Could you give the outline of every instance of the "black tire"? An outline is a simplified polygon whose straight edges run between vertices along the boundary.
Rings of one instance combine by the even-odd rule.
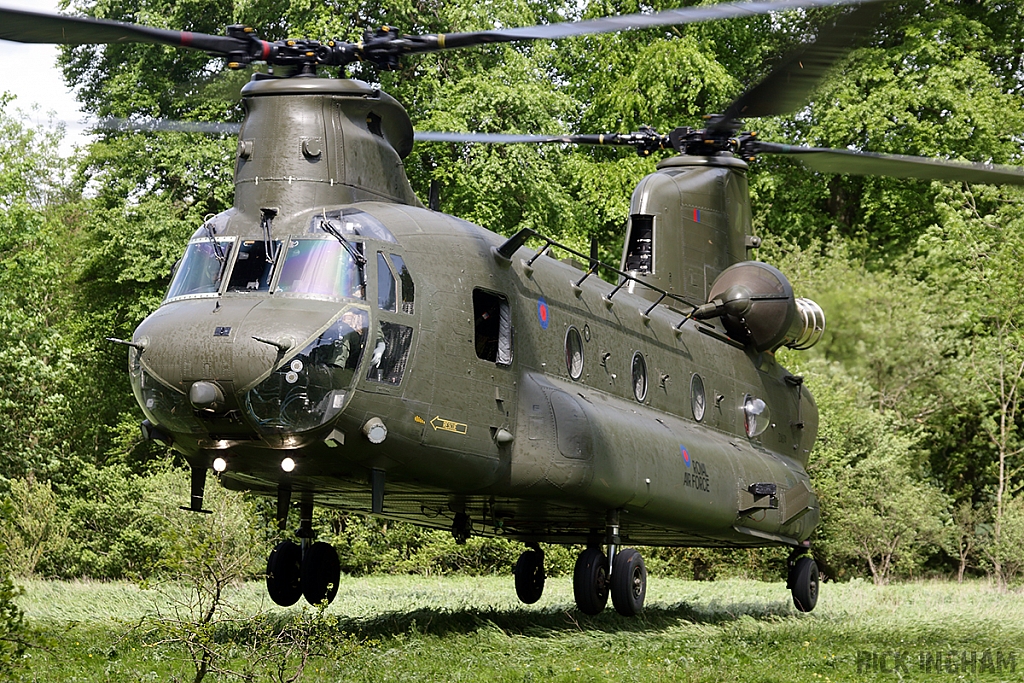
[[[819,573],[817,565],[813,558],[806,556],[798,558],[790,574],[790,586],[795,607],[802,612],[809,612],[813,610],[817,602],[819,586]]]
[[[324,601],[332,602],[337,593],[340,577],[340,562],[336,551],[332,545],[324,542],[317,542],[308,547],[302,563],[301,580],[302,594],[311,605],[317,605]]]
[[[541,598],[545,583],[545,576],[542,551],[531,549],[525,551],[519,556],[514,569],[515,588],[518,598],[525,604],[534,604]]]
[[[646,593],[647,574],[644,562],[641,555],[637,550],[631,548],[620,551],[614,557],[610,588],[613,604],[617,612],[623,616],[632,617],[642,612]]]
[[[268,558],[266,576],[267,590],[272,600],[279,606],[288,607],[294,605],[302,595],[302,590],[300,586],[302,558],[301,548],[296,544],[290,541],[282,541],[273,549]]]
[[[575,565],[573,586],[575,601],[579,610],[585,614],[593,616],[598,614],[606,607],[608,596],[608,561],[603,552],[598,548],[588,548],[580,554]]]

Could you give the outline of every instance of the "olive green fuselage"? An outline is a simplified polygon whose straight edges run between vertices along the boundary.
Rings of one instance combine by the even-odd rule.
[[[818,425],[810,393],[766,352],[756,353],[729,338],[719,322],[681,322],[690,309],[652,304],[643,287],[619,290],[599,279],[570,264],[520,249],[509,262],[493,255],[504,239],[486,229],[422,207],[411,192],[400,164],[412,137],[398,103],[360,83],[295,80],[247,85],[249,116],[240,136],[235,207],[198,231],[180,268],[194,267],[204,257],[219,271],[205,290],[172,283],[172,296],[136,330],[130,362],[135,392],[148,417],[197,468],[223,460],[223,484],[275,497],[281,485],[317,504],[370,513],[374,506],[371,480],[383,491],[382,516],[448,529],[456,512],[468,514],[474,533],[562,543],[592,542],[603,539],[608,511],[618,511],[623,543],[728,546],[802,542],[818,522],[817,504],[805,470]],[[342,263],[334,290],[316,290],[288,269],[328,250]],[[770,407],[769,424],[751,438],[743,405],[753,396]],[[266,280],[237,277],[245,249],[250,259],[266,258]],[[743,239],[733,236],[714,266],[715,273],[741,258]],[[219,399],[203,401],[196,387],[217,387]],[[363,327],[341,321],[345,311],[363,316]],[[752,491],[753,484],[775,484],[772,495]],[[350,231],[338,240],[324,224]],[[675,290],[702,304],[688,286]],[[353,250],[366,260],[360,271]]]

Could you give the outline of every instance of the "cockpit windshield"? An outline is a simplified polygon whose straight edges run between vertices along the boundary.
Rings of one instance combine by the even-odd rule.
[[[191,296],[216,294],[219,290],[228,260],[231,254],[234,237],[212,239],[206,238],[193,239],[189,244],[172,280],[167,296],[168,299]]]
[[[275,292],[279,293],[300,294],[322,297],[352,299],[363,299],[365,295],[364,269],[355,260],[343,244],[335,239],[296,238],[289,241]],[[353,247],[361,253],[363,244],[355,243]]]

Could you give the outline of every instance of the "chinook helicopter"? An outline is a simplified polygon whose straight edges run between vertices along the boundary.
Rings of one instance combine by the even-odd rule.
[[[283,540],[268,555],[268,594],[281,606],[334,599],[341,574],[336,550],[313,536],[313,506],[328,506],[450,531],[460,543],[473,534],[514,538],[526,545],[514,568],[515,590],[525,604],[539,601],[546,581],[541,543],[583,545],[572,576],[576,605],[587,615],[602,612],[610,595],[616,611],[629,617],[642,611],[648,578],[642,555],[629,544],[720,547],[791,547],[787,580],[797,610],[810,611],[817,601],[819,575],[808,540],[819,521],[819,505],[805,469],[817,435],[817,409],[802,379],[777,364],[775,350],[810,348],[824,333],[825,315],[814,302],[796,297],[784,273],[748,255],[760,242],[752,233],[746,170],[757,154],[791,154],[816,171],[1024,185],[1022,169],[776,144],[741,131],[739,119],[775,115],[798,109],[826,70],[879,23],[880,4],[859,4],[799,49],[701,129],[545,137],[438,133],[415,135],[404,107],[372,85],[352,79],[317,77],[318,67],[345,67],[358,59],[387,70],[405,55],[498,42],[537,40],[738,17],[792,8],[852,4],[846,0],[790,0],[701,6],[655,13],[482,32],[410,36],[385,28],[359,41],[261,40],[249,27],[229,26],[225,37],[1,8],[0,39],[73,44],[141,42],[197,49],[226,58],[230,69],[260,62],[288,68],[287,76],[256,74],[242,90],[246,117],[238,133],[234,206],[198,226],[173,274],[165,300],[126,341],[129,373],[145,437],[179,452],[192,467],[190,511],[202,512],[206,475],[212,468],[226,487],[275,498],[280,529],[297,506],[299,544]],[[508,144],[604,144],[629,146],[644,155],[673,150],[632,193],[621,262],[610,265],[527,228],[509,239],[421,204],[402,169],[415,139]],[[552,247],[575,258],[556,260]]]

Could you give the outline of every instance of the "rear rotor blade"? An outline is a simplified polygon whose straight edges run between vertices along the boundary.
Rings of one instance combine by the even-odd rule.
[[[535,135],[444,132],[416,131],[415,140],[419,142],[458,142],[496,144],[538,144],[553,143],[599,145],[637,145],[639,141],[648,142],[654,135],[660,142],[663,137],[651,131],[632,133],[580,134],[551,136]]]
[[[197,49],[215,54],[224,55],[245,50],[250,42],[236,38],[183,31],[174,31],[87,17],[64,16],[27,10],[0,8],[0,39],[26,43],[49,43],[74,45],[120,43],[141,43],[160,44]]]
[[[476,133],[467,133],[415,131],[415,142],[457,142],[494,144],[547,143],[571,143],[571,136],[554,136]]]
[[[953,162],[913,156],[879,154],[847,150],[793,146],[774,143],[756,142],[751,148],[755,154],[780,154],[795,155],[798,161],[813,170],[825,173],[860,175],[882,175],[894,177],[964,182],[982,184],[1003,184],[1024,185],[1024,167]]]
[[[834,25],[822,31],[816,39],[791,53],[766,77],[734,100],[722,116],[717,118],[707,127],[709,131],[734,129],[736,119],[779,115],[793,112],[806,104],[810,94],[830,68],[850,52],[878,27],[880,16],[885,7],[883,2],[861,5],[848,14],[841,16]]]
[[[554,136],[478,133],[415,132],[415,141],[420,142],[438,141],[443,142],[499,144],[546,144],[550,143],[569,144],[627,146],[633,147],[640,156],[648,156],[653,152],[671,147],[669,136],[662,135],[650,128],[644,128],[632,133],[582,134]]]

